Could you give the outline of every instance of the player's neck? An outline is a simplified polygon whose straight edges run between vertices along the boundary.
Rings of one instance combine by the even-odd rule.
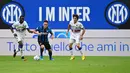
[[[47,29],[48,27],[45,28],[44,26],[43,29]]]
[[[77,22],[74,22],[75,25]]]
[[[19,21],[20,24],[22,24],[24,23]]]

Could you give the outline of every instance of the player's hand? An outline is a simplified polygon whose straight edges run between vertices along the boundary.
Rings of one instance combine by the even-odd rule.
[[[39,44],[42,45],[42,43]]]
[[[51,39],[54,39],[54,35],[53,36],[52,34]]]
[[[83,38],[82,34],[81,36],[80,34],[80,40],[84,39]]]
[[[38,35],[42,35],[42,33],[37,33]]]

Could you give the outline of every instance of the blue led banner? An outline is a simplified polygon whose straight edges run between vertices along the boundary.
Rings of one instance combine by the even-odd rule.
[[[80,20],[83,24],[85,28],[90,29],[115,29],[122,25],[125,25],[129,20],[130,13],[129,8],[125,3],[117,1],[109,0],[15,0],[15,2],[10,2],[4,5],[1,10],[1,17],[3,21],[7,24],[11,24],[18,20],[18,17],[21,15],[25,15],[25,19],[28,23],[30,27],[31,28],[35,28],[43,24],[43,22],[45,19],[49,21],[49,26],[54,29],[67,29],[67,26],[70,20],[72,20],[72,15],[74,14],[78,14],[79,16],[79,22]]]

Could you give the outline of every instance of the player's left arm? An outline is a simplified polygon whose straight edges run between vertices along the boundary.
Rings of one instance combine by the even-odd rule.
[[[17,37],[17,35],[14,31],[14,30],[16,27],[16,23],[14,23],[14,25],[13,23],[11,27],[10,25],[11,32],[13,33],[14,37]]]
[[[85,35],[85,29],[83,25],[81,24],[82,33],[81,33],[80,37],[81,41],[83,38],[84,33]]]
[[[29,33],[33,33],[33,31],[28,28],[26,28]]]
[[[50,28],[51,39],[54,39],[54,35],[51,29]]]
[[[26,28],[29,33],[33,33],[33,31],[29,29],[29,27],[26,21],[25,22]]]
[[[81,36],[83,36],[85,33],[85,28],[82,28],[83,32],[82,30]]]

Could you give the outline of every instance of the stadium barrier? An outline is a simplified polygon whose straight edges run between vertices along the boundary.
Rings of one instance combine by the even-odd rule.
[[[81,42],[82,50],[85,54],[87,56],[130,56],[130,33],[129,35],[130,30],[86,30],[86,32],[84,38]],[[68,36],[64,36],[65,32],[64,30],[53,30],[55,37],[55,39],[49,39],[53,52],[53,55],[58,56],[69,56],[70,54],[68,46],[69,39]],[[11,34],[10,30],[0,30],[0,42],[1,46],[0,51],[0,55],[11,55],[13,54],[13,50],[17,48],[17,42],[13,37],[12,32]],[[34,34],[27,33],[27,35],[25,39],[24,44],[25,55],[35,55],[39,54],[39,46],[37,42],[37,36]],[[80,54],[75,45],[73,46],[74,54],[78,56],[80,55]],[[48,55],[48,52],[46,51],[44,51],[44,55]],[[20,54],[21,53],[17,54],[20,55]]]

